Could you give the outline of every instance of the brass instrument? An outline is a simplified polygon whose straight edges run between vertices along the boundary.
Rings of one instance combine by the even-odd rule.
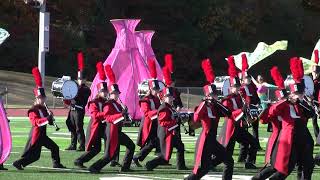
[[[133,119],[128,112],[128,109],[126,105],[124,104],[123,103],[119,97],[119,103],[120,101],[119,105],[120,104],[122,108],[125,113],[124,112],[125,116],[124,117],[126,121],[129,121],[130,123],[133,122]]]
[[[319,116],[320,112],[319,107],[319,102],[310,97],[306,95],[305,94],[304,99],[307,103],[307,104],[313,108],[317,116]]]
[[[177,120],[178,125],[180,126],[181,125],[184,129],[185,134],[190,134],[188,135],[193,136],[195,135],[194,130],[198,128],[199,128],[195,122],[193,120],[193,112],[178,112],[177,110],[173,109],[172,108],[173,113]],[[185,123],[188,123],[188,129],[185,125]]]
[[[56,122],[53,116],[52,117],[53,125],[56,129],[54,130],[59,131],[60,129],[56,123]],[[45,108],[46,108],[47,112],[49,115],[49,116],[53,114],[52,113],[47,106],[45,102],[44,104]]]
[[[246,108],[244,113],[245,117],[246,118],[240,118],[243,119],[244,126],[248,128],[252,127],[252,123],[253,123],[258,120],[259,120],[259,118],[263,112],[264,111],[261,106],[260,104],[256,105],[252,104],[247,104],[247,103],[244,98],[240,92],[240,96],[244,105],[246,105]]]

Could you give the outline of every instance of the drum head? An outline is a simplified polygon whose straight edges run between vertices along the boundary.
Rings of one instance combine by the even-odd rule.
[[[69,100],[73,99],[77,96],[78,90],[78,86],[76,82],[71,80],[68,80],[64,82],[62,88],[61,87],[61,92],[63,96],[63,97],[65,100]]]
[[[223,84],[222,89],[223,96],[225,96],[229,95],[229,91],[230,83],[229,77],[228,79],[224,80]]]

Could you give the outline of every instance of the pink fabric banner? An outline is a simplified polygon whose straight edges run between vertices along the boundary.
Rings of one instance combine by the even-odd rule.
[[[140,53],[138,47],[137,42],[137,38],[135,34],[135,29],[140,21],[139,19],[115,19],[110,21],[115,29],[117,34],[117,38],[114,47],[104,63],[103,65],[110,64],[115,74],[119,88],[121,92],[120,97],[123,103],[127,105],[130,115],[135,119],[140,119],[141,117],[140,108],[138,103],[139,99],[137,92],[138,86],[139,83],[149,78],[148,66],[145,60]],[[92,93],[89,99],[90,100],[96,96],[97,92],[96,86],[99,81],[98,75],[96,75],[92,83],[91,88]],[[162,73],[161,71],[157,73]]]
[[[4,163],[6,161],[10,154],[12,147],[12,141],[10,129],[7,116],[4,108],[3,103],[0,96],[0,164]]]

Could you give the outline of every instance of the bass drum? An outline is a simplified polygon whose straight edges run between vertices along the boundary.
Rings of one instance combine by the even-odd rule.
[[[52,87],[51,91],[53,95],[54,96],[58,98],[62,98],[65,100],[69,100],[73,99],[77,96],[78,90],[78,86],[76,82],[71,80],[67,80],[60,78],[59,78],[52,83]]]
[[[308,96],[312,96],[314,92],[314,85],[313,81],[311,77],[307,75],[304,75],[303,80],[304,78],[305,90],[305,94]],[[292,84],[294,81],[292,77],[292,75],[288,75],[284,83],[285,83],[286,88],[288,89],[290,84]]]
[[[140,99],[141,99],[146,96],[149,90],[148,80],[144,80],[146,81],[142,81],[139,85],[138,83],[138,95]],[[160,91],[161,91],[165,88],[165,84],[161,81],[159,81]]]

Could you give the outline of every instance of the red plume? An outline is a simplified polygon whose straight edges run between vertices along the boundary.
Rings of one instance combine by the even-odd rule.
[[[273,66],[271,70],[270,71],[272,77],[276,85],[276,87],[277,85],[279,89],[285,89],[284,80],[277,66]]]
[[[84,59],[83,54],[80,50],[80,53],[79,51],[77,55],[78,65],[78,69],[79,71],[83,71],[84,67]]]
[[[35,82],[37,86],[38,87],[42,87],[42,78],[39,70],[38,67],[34,67],[32,70],[32,72]]]
[[[247,71],[249,67],[247,58],[246,54],[243,54],[241,55],[242,59],[242,72],[243,72]]]
[[[156,64],[154,59],[149,59],[148,61],[148,65],[151,78],[156,79],[157,77]]]
[[[165,54],[165,66],[168,67],[168,68],[171,74],[172,72],[173,74],[174,68],[172,54]]]
[[[164,79],[165,82],[167,86],[170,86],[172,83],[171,74],[169,68],[166,66],[162,68]]]
[[[228,67],[229,65],[228,72],[229,76],[234,78],[235,76],[236,78],[238,74],[237,71],[234,60],[234,57],[233,56],[229,56],[228,59]]]
[[[316,50],[314,50],[314,58],[315,56],[314,60],[317,65],[318,65],[319,61],[319,52],[316,48]]]
[[[302,77],[303,79],[304,73],[302,62],[298,57],[294,57],[290,59],[290,68],[293,78],[295,82],[301,82]]]
[[[96,68],[99,75],[99,79],[102,81],[105,81],[106,77],[103,67],[103,63],[100,61],[96,64]]]
[[[208,82],[211,83],[213,83],[215,79],[215,75],[213,69],[211,65],[210,59],[205,59],[203,60],[201,65],[204,73]]]
[[[115,75],[110,65],[108,63],[105,67],[105,71],[107,76],[109,80],[110,85],[111,84],[115,84],[116,82]]]

